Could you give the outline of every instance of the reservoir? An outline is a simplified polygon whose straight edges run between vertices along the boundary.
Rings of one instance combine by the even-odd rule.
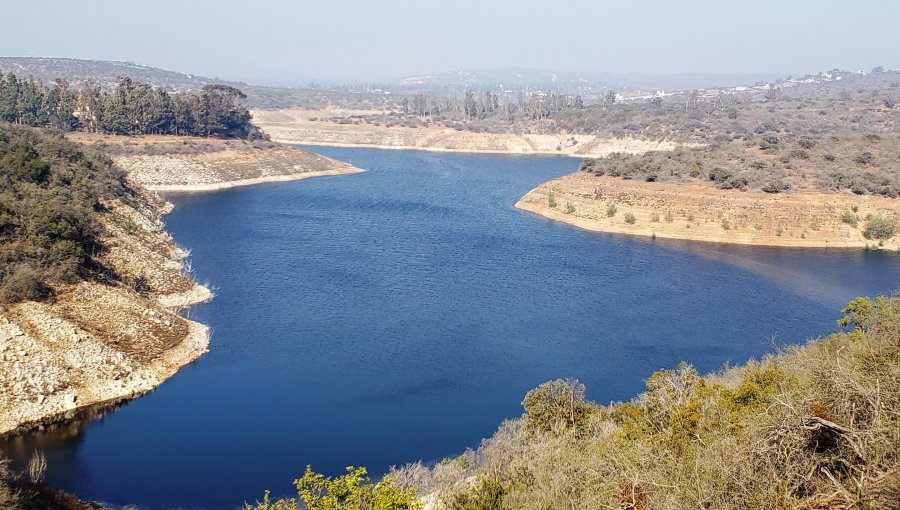
[[[165,220],[177,243],[191,251],[195,277],[215,290],[216,300],[190,310],[190,318],[208,324],[213,330],[210,352],[153,392],[95,420],[26,437],[7,449],[43,448],[49,465],[47,482],[84,498],[143,509],[223,509],[261,498],[265,489],[286,496],[308,463],[316,470],[337,475],[347,466],[365,465],[377,477],[393,465],[419,460],[431,463],[475,447],[503,421],[521,414],[520,402],[529,389],[554,378],[577,378],[586,385],[589,399],[603,403],[633,398],[651,373],[684,360],[707,373],[834,331],[841,307],[854,296],[893,292],[900,283],[900,257],[897,253],[756,248],[620,237],[583,231],[514,209],[515,202],[538,184],[576,170],[578,159],[311,147],[313,151],[365,168],[365,173],[235,189],[213,193],[168,196],[177,207]]]

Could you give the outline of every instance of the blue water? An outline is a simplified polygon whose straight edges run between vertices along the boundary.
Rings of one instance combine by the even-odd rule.
[[[537,184],[575,170],[579,161],[565,158],[464,155],[334,148],[312,149],[368,170],[364,173],[171,198],[178,206],[165,220],[178,243],[191,249],[196,277],[216,289],[216,300],[193,310],[190,317],[213,327],[211,352],[152,393],[73,432],[29,439],[47,449],[50,482],[85,498],[144,508],[231,508],[260,497],[266,488],[285,495],[306,465],[333,474],[350,465],[366,465],[377,475],[393,465],[457,454],[491,434],[503,419],[520,415],[520,401],[527,390],[549,379],[576,377],[587,385],[589,398],[601,402],[632,398],[650,373],[687,359],[702,371],[712,371],[833,330],[841,306],[856,295],[890,292],[900,284],[900,258],[895,254],[853,251],[759,249],[645,240],[585,232],[513,209],[516,200]]]

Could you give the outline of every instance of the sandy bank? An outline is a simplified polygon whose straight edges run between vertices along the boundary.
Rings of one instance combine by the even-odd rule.
[[[815,191],[804,191],[786,194],[773,194],[720,190],[702,181],[682,183],[649,183],[575,173],[541,184],[517,202],[517,208],[578,227],[599,232],[696,241],[778,247],[831,248],[878,248],[879,241],[865,239],[862,234],[868,215],[889,217],[900,223],[900,201],[881,197],[823,193]],[[896,236],[884,242],[882,248],[888,250],[900,250],[900,239]],[[850,212],[860,219],[855,227],[843,221],[842,216]],[[615,213],[610,217],[611,205],[615,205]],[[557,206],[551,208],[551,194]],[[633,215],[633,223],[628,223],[629,215]]]
[[[100,146],[127,175],[129,182],[149,190],[187,192],[211,191],[270,182],[280,182],[320,176],[356,173],[362,171],[352,166],[326,157],[300,150],[292,146],[268,142],[255,142],[187,137],[157,136],[130,137],[77,133],[72,133],[68,137],[81,143]]]
[[[284,143],[335,146],[473,153],[535,155],[562,155],[576,157],[601,157],[615,152],[641,153],[653,150],[670,150],[679,145],[668,141],[649,141],[629,138],[613,139],[600,138],[590,135],[511,133],[478,133],[438,127],[425,127],[381,126],[351,121],[348,117],[359,112],[339,110],[315,110],[288,109],[284,110],[253,110],[254,121],[277,141]],[[349,119],[344,123],[327,119],[344,118]]]
[[[193,184],[171,184],[149,185],[145,186],[148,190],[162,192],[204,192],[221,190],[239,187],[266,183],[285,182],[317,177],[342,175],[362,172],[363,170],[353,167],[345,168],[336,168],[331,170],[311,171],[289,175],[274,175],[270,176],[235,180],[217,183]]]

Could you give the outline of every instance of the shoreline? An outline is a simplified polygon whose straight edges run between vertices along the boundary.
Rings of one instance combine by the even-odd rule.
[[[867,214],[900,217],[900,203],[881,197],[832,194],[808,191],[777,195],[716,189],[704,183],[646,183],[607,177],[596,177],[574,173],[543,183],[531,190],[516,202],[515,208],[544,218],[588,231],[608,234],[704,243],[796,249],[827,249],[900,251],[900,239],[896,236],[883,241],[864,238],[860,230],[865,221],[860,219],[860,227],[850,226],[841,220],[841,213],[857,207],[861,219]],[[608,204],[615,204],[616,210],[611,217],[607,213]],[[556,202],[555,208],[550,206],[551,194]]]
[[[142,185],[145,189],[159,193],[196,193],[220,191],[240,187],[271,183],[288,182],[327,176],[349,175],[364,172],[364,170],[354,167],[349,168],[307,172],[288,175],[276,175],[219,182],[215,183],[191,184],[176,184]]]
[[[476,154],[504,155],[513,156],[545,156],[577,158],[581,159],[601,156],[597,156],[551,151],[522,151],[491,149],[454,148],[405,145],[383,145],[359,143],[345,143],[321,141],[299,141],[288,139],[273,139],[274,142],[290,145],[333,147],[350,148],[363,148],[387,150],[436,152],[441,153]]]
[[[194,362],[209,351],[210,335],[209,327],[198,322],[182,318],[188,326],[188,332],[178,344],[170,348],[147,365],[139,368],[149,377],[142,377],[132,386],[123,385],[116,390],[110,389],[109,384],[93,389],[101,394],[84,400],[71,401],[65,400],[61,403],[63,408],[44,412],[34,408],[18,410],[19,419],[0,423],[0,441],[7,440],[46,426],[71,421],[92,413],[102,413],[106,409],[140,397],[156,389],[184,367]],[[157,296],[154,301],[170,312],[176,314],[184,309],[208,302],[213,298],[213,293],[204,285],[197,283],[187,291]],[[46,402],[39,402],[34,404],[39,409]],[[33,415],[23,420],[24,414],[29,412]]]
[[[360,111],[334,109],[314,110],[292,109],[260,109],[251,111],[255,123],[268,133],[275,142],[292,145],[315,145],[337,147],[355,147],[381,149],[480,154],[530,155],[566,156],[580,158],[604,157],[612,153],[638,154],[650,151],[662,151],[697,145],[666,140],[647,140],[629,137],[618,138],[576,133],[486,132],[467,131],[440,125],[416,126],[391,126],[358,122],[350,116]],[[331,118],[344,118],[349,122],[334,122]]]

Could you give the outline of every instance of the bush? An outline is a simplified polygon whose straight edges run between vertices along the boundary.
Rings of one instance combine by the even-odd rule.
[[[5,271],[7,274],[0,284],[0,302],[5,303],[13,303],[30,300],[35,301],[41,300],[45,298],[49,295],[49,290],[44,283],[45,276],[37,270],[25,264],[19,264],[10,269]]]
[[[763,192],[770,193],[780,193],[786,191],[790,189],[790,185],[784,181],[780,179],[775,179],[770,181],[769,181],[761,188]]]
[[[606,211],[606,216],[610,218],[615,216],[617,212],[617,207],[615,203],[614,202],[610,202],[607,206]]]
[[[295,498],[283,499],[274,502],[270,502],[269,491],[265,495],[263,501],[252,505],[244,505],[244,510],[298,510],[302,508],[308,510],[368,509],[373,510],[418,510],[422,505],[416,501],[416,488],[401,489],[394,485],[393,480],[386,476],[382,481],[375,483],[367,476],[367,470],[362,467],[346,467],[347,474],[333,479],[312,471],[311,467],[307,466],[304,476],[294,482],[303,505]]]
[[[877,216],[868,220],[863,236],[867,239],[886,240],[894,236],[896,226],[894,222],[881,216]]]
[[[503,500],[505,492],[500,480],[495,477],[486,477],[480,479],[477,485],[471,493],[465,493],[456,495],[450,503],[449,510],[503,510]]]
[[[624,215],[624,219],[627,224],[635,224],[636,222],[636,217],[631,213],[627,213]]]
[[[857,215],[851,212],[844,212],[841,218],[843,222],[855,228],[857,227],[859,219]]]
[[[527,393],[522,403],[525,410],[525,418],[527,426],[533,430],[544,431],[550,431],[559,426],[570,427],[580,426],[584,422],[590,406],[585,399],[585,386],[576,380],[566,380],[558,379],[540,385]]]

